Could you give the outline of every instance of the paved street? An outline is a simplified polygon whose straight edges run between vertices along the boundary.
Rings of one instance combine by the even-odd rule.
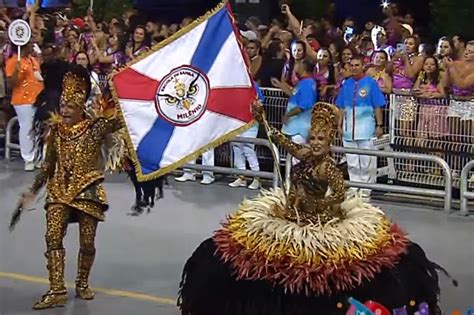
[[[91,284],[98,289],[95,301],[87,303],[73,299],[73,290],[67,308],[37,312],[32,311],[31,306],[47,289],[45,260],[43,254],[45,247],[43,238],[45,226],[42,205],[38,205],[36,211],[25,214],[14,233],[9,233],[7,227],[10,216],[19,195],[32,181],[33,175],[24,173],[18,163],[7,163],[0,161],[0,246],[0,314],[17,315],[35,314],[68,315],[110,314],[119,315],[178,315],[178,310],[174,305],[182,267],[186,259],[200,242],[209,236],[226,214],[232,212],[243,198],[252,196],[254,192],[244,189],[231,189],[223,182],[218,182],[211,186],[202,186],[196,183],[179,184],[170,179],[172,187],[166,188],[164,200],[159,201],[152,213],[138,217],[126,216],[134,196],[133,188],[123,175],[107,177],[106,188],[111,206],[105,223],[100,225],[97,240],[97,259],[92,273]],[[461,285],[455,289],[444,275],[440,276],[442,287],[442,308],[448,312],[456,308],[463,309],[474,304],[474,220],[463,218],[413,206],[389,204],[378,204],[409,232],[412,239],[422,245],[430,258],[446,268]],[[75,275],[78,244],[77,225],[69,227],[65,242],[68,257],[66,271],[68,283],[72,283]]]

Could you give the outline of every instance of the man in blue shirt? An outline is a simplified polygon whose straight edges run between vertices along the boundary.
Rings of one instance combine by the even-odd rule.
[[[345,81],[336,99],[336,104],[340,109],[342,113],[340,116],[340,129],[342,134],[344,147],[364,149],[373,149],[372,140],[375,136],[380,137],[383,133],[382,126],[383,118],[382,109],[385,105],[385,99],[376,81],[370,77],[365,75],[363,68],[363,56],[357,56],[352,58],[350,64],[352,73],[352,77]],[[368,156],[347,154],[347,163],[350,180],[354,182],[376,183],[376,165],[377,161],[376,157]],[[362,189],[361,192],[362,197],[370,197],[370,190]],[[350,193],[355,194],[358,189],[351,189]]]
[[[272,78],[272,84],[281,90],[290,97],[285,115],[283,117],[282,121],[283,123],[282,132],[286,135],[290,136],[292,141],[299,144],[303,143],[307,143],[308,139],[311,122],[311,112],[317,100],[317,84],[313,77],[314,64],[309,59],[305,59],[295,64],[294,69],[300,80],[294,88],[287,84],[276,79]]]

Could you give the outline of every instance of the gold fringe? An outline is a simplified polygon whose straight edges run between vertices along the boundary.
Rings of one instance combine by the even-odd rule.
[[[114,86],[113,81],[114,77],[133,65],[148,57],[192,30],[210,18],[227,5],[227,1],[223,1],[213,9],[209,11],[170,37],[155,45],[148,51],[130,61],[123,67],[114,71],[109,82],[113,99],[115,103],[117,116],[121,121],[127,130],[124,136],[128,151],[128,155],[135,168],[138,181],[150,181],[166,174],[184,165],[191,160],[196,159],[208,150],[223,144],[231,140],[250,128],[256,122],[254,120],[239,128],[215,140],[191,154],[186,156],[180,160],[157,171],[150,174],[144,175],[131,139],[127,124],[120,106],[120,101]],[[238,36],[236,36],[239,46],[242,47]]]

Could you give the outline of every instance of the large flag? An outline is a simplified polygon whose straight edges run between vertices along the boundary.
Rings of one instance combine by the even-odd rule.
[[[148,53],[139,57],[126,68],[113,75],[114,90],[128,130],[128,146],[140,180],[149,180],[169,172],[183,165],[209,149],[225,142],[236,136],[250,126],[252,121],[250,105],[256,98],[256,94],[233,22],[229,7],[223,3],[215,9],[155,47]]]

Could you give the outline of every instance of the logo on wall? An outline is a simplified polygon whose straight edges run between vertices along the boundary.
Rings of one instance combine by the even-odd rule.
[[[198,121],[205,112],[210,92],[210,87],[208,77],[200,71],[190,66],[182,66],[171,71],[160,83],[157,94],[156,99],[157,110],[161,117],[171,123],[178,126],[186,126]]]

